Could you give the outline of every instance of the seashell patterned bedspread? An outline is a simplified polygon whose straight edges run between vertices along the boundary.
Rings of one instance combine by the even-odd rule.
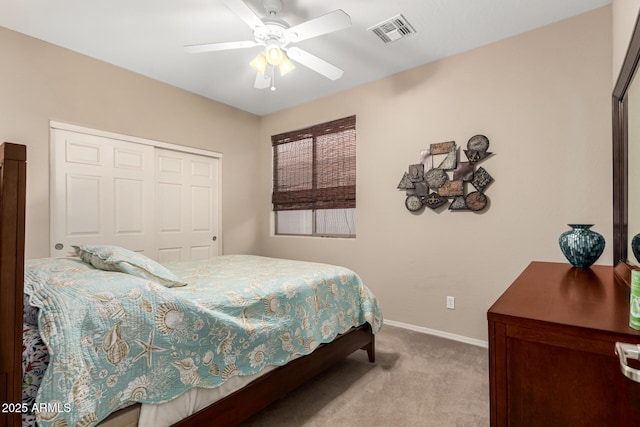
[[[352,327],[369,322],[375,334],[382,325],[382,315],[376,298],[355,273],[345,268],[330,265],[244,255],[217,256],[213,261],[191,261],[164,265],[189,284],[185,287],[167,288],[153,282],[122,273],[98,270],[75,258],[30,260],[26,262],[25,289],[33,306],[39,307],[39,329],[50,354],[50,363],[37,394],[36,404],[49,404],[35,414],[40,426],[93,426],[126,402],[162,403],[176,397],[192,387],[214,388],[233,376],[254,374],[267,365],[284,365],[295,356],[312,352],[319,344],[329,342]]]

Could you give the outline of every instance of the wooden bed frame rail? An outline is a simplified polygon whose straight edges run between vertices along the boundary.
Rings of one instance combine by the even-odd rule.
[[[366,323],[338,337],[330,343],[320,346],[310,354],[299,358],[260,377],[243,388],[174,425],[178,427],[196,427],[210,424],[215,420],[215,427],[232,427],[247,419],[315,377],[322,372],[344,359],[352,353],[360,349],[366,350],[370,363],[375,361],[375,343],[370,324]]]
[[[26,146],[4,142],[0,147],[0,404],[21,404],[22,365],[21,361],[22,345],[23,289],[24,277],[26,166]],[[0,427],[21,427],[21,413],[15,413],[4,413],[0,415]]]
[[[26,159],[26,146],[4,142],[0,147],[0,404],[21,404],[22,368],[21,356],[22,350],[22,328],[24,281],[25,241]],[[214,420],[217,427],[234,426],[247,419],[359,349],[366,349],[370,363],[375,361],[375,341],[370,324],[363,324],[340,336],[330,343],[319,346],[313,353],[299,358],[260,377],[241,389],[176,424],[179,427],[192,427],[209,424]],[[21,427],[21,415],[19,411],[11,414],[0,414],[0,427]]]

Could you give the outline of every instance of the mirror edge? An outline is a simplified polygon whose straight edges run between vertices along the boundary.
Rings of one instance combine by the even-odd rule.
[[[613,248],[614,272],[617,277],[629,286],[632,266],[628,261],[628,204],[627,200],[628,192],[628,112],[627,91],[640,62],[640,13],[635,24],[630,42],[618,78],[614,87],[612,98],[613,160]]]

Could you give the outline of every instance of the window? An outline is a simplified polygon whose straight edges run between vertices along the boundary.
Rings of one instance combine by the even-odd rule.
[[[276,234],[286,234],[320,236],[355,237],[356,179],[355,171],[356,161],[356,141],[355,116],[345,118],[299,130],[272,136],[273,154],[273,190],[272,201],[276,219]]]

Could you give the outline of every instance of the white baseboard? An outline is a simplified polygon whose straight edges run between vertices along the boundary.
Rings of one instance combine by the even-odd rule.
[[[418,332],[432,335],[477,346],[485,348],[488,348],[488,342],[483,340],[474,339],[469,337],[423,327],[405,323],[391,320],[384,319],[384,324],[387,324],[391,326],[398,327]]]

